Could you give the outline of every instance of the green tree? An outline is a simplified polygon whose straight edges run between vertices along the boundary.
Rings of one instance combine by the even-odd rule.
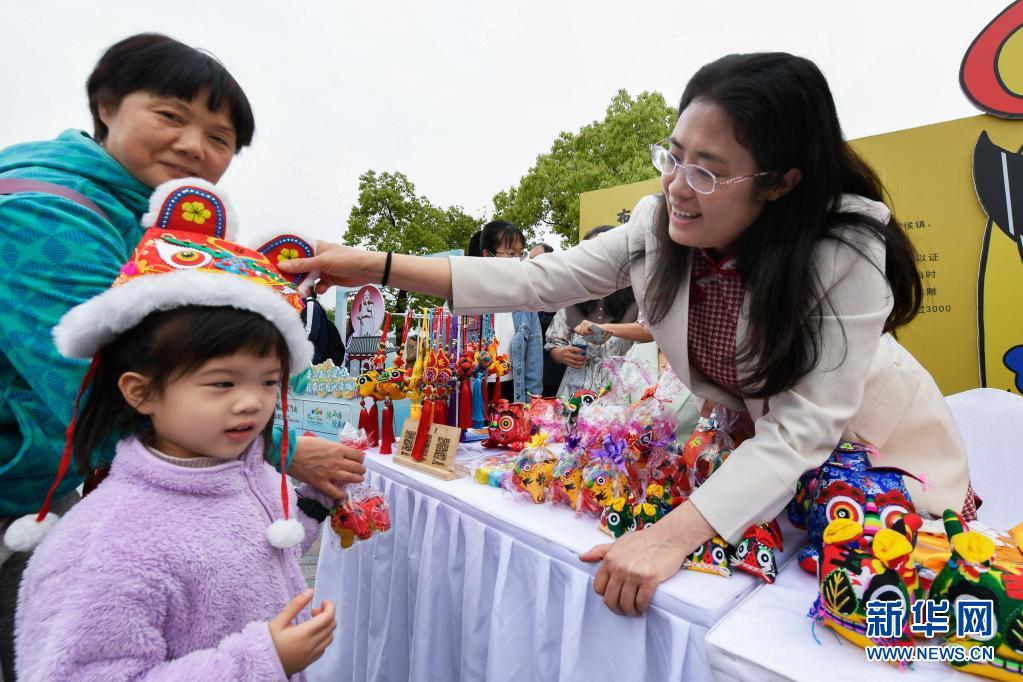
[[[498,193],[493,200],[496,216],[516,223],[532,238],[536,231],[546,229],[560,236],[566,246],[577,243],[579,235],[579,193],[656,177],[656,171],[650,164],[648,146],[669,136],[676,118],[675,108],[668,106],[660,93],[643,92],[634,99],[624,89],[618,91],[607,108],[604,119],[585,125],[576,133],[562,132],[554,142],[550,151],[538,156],[535,164],[515,187]]]
[[[432,203],[424,196],[417,194],[414,184],[404,174],[368,170],[360,176],[358,201],[352,209],[344,239],[346,244],[374,250],[419,255],[467,247],[470,238],[482,225],[482,220],[468,215],[459,205],[443,208]],[[403,312],[409,304],[415,307],[438,305],[438,299],[385,290],[389,310]]]

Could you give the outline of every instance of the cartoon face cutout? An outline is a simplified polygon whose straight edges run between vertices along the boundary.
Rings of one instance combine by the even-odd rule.
[[[358,386],[358,392],[361,397],[373,397],[377,392],[377,386],[380,373],[375,370],[371,370],[360,375],[357,380]]]

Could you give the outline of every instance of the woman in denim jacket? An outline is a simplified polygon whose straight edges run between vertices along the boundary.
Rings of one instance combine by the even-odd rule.
[[[495,332],[499,345],[499,353],[508,355],[512,381],[503,383],[501,389],[502,397],[510,401],[528,403],[530,396],[542,394],[543,347],[544,341],[538,316],[535,312],[521,311],[501,312],[495,311]],[[471,238],[468,252],[468,256],[524,259],[527,254],[525,237],[521,230],[512,222],[497,220],[487,224]]]

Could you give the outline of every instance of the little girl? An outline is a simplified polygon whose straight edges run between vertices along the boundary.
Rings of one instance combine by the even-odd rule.
[[[69,430],[62,473],[72,451],[79,468],[89,470],[92,451],[116,434],[121,437],[108,477],[53,528],[36,550],[23,576],[16,615],[16,671],[20,680],[281,680],[302,672],[333,641],[334,605],[327,601],[308,612],[313,590],[307,590],[297,561],[315,537],[320,522],[299,511],[285,521],[296,505],[285,479],[265,461],[279,392],[291,369],[305,365],[312,353],[294,305],[298,292],[264,255],[227,242],[222,216],[230,212],[209,186],[192,179],[157,188],[147,219],[151,227],[111,289],[70,311],[54,331],[58,347],[67,356],[93,358],[85,383],[92,390]],[[302,488],[304,510],[331,504],[310,488]],[[17,532],[43,530],[44,523],[28,517]],[[207,234],[197,233],[196,216],[211,224]]]

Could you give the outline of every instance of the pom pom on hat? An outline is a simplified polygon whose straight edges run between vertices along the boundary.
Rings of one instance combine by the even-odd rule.
[[[267,537],[271,545],[280,549],[285,549],[299,544],[304,538],[305,533],[304,528],[300,522],[293,518],[291,519],[277,519],[267,528]]]
[[[59,518],[57,514],[50,512],[41,521],[37,521],[37,514],[32,514],[23,516],[17,519],[9,525],[4,535],[4,544],[15,552],[24,552],[32,550],[42,539],[51,528],[55,525]]]

